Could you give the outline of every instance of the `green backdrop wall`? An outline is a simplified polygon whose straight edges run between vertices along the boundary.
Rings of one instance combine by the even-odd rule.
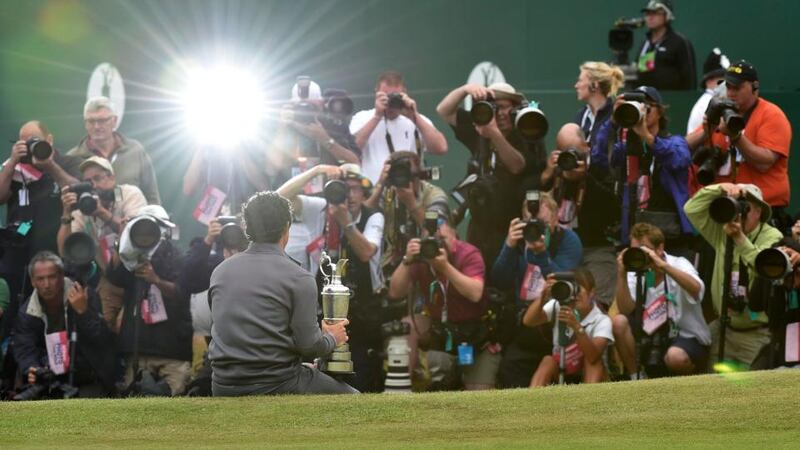
[[[467,153],[435,115],[434,106],[449,90],[465,82],[472,68],[482,60],[498,64],[508,81],[541,103],[552,124],[551,129],[571,119],[579,106],[572,89],[579,64],[586,60],[610,60],[606,34],[614,18],[638,15],[644,0],[592,1],[462,0],[217,1],[6,0],[0,3],[0,134],[14,140],[21,123],[34,117],[45,121],[55,134],[58,148],[69,149],[83,136],[81,115],[90,74],[103,61],[117,66],[125,81],[127,103],[120,131],[143,142],[154,161],[165,207],[176,217],[185,238],[202,233],[202,228],[189,217],[196,200],[182,197],[181,180],[193,150],[192,141],[181,134],[174,96],[181,89],[181,67],[188,60],[207,61],[224,57],[238,64],[256,67],[275,104],[286,98],[296,75],[307,74],[324,87],[345,88],[355,96],[357,109],[370,107],[375,76],[389,67],[401,71],[420,107],[448,137],[451,151],[444,157],[431,157],[430,162],[444,166],[443,187],[451,188],[463,174]],[[788,115],[795,131],[800,130],[800,61],[795,50],[800,3],[793,1],[676,1],[676,28],[692,40],[700,65],[713,46],[719,46],[731,59],[746,58],[759,68],[763,96],[780,105]],[[681,133],[698,92],[664,92],[672,120],[671,131]],[[797,137],[792,143],[790,169],[793,178],[800,172]],[[800,204],[800,195],[792,197],[793,212]],[[0,153],[4,159],[11,147],[9,143]],[[644,31],[637,31],[636,40],[640,41]]]

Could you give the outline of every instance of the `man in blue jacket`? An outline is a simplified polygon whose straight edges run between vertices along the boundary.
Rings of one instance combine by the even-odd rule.
[[[667,252],[680,256],[692,256],[689,250],[693,229],[683,210],[683,206],[688,199],[688,170],[691,163],[691,155],[686,141],[682,136],[668,135],[666,128],[667,123],[666,108],[659,92],[654,87],[640,86],[635,91],[621,95],[615,103],[613,116],[599,130],[591,155],[591,164],[618,171],[617,177],[622,205],[621,228],[619,238],[623,245],[629,245],[629,229],[633,223],[646,222],[658,226],[665,234]],[[644,94],[645,102],[636,102],[636,106],[640,111],[640,120],[628,128],[615,122],[617,111],[623,103],[630,102],[625,98],[637,93]],[[609,159],[607,148],[613,144],[613,150]]]
[[[79,397],[102,397],[114,392],[114,336],[103,319],[99,298],[92,288],[83,286],[64,276],[64,265],[60,257],[49,251],[43,251],[36,254],[30,262],[29,273],[35,290],[28,300],[22,304],[15,326],[12,348],[25,382],[32,386],[47,384],[51,378],[44,375],[46,370],[55,376],[52,381],[68,383],[72,372],[72,385],[78,388]],[[76,344],[75,361],[69,361],[72,356],[71,348]],[[68,342],[73,329],[77,337],[76,341]]]
[[[569,229],[558,226],[558,206],[550,194],[541,194],[539,200],[540,204],[537,217],[545,226],[543,234],[537,239],[530,241],[523,236],[527,221],[533,217],[527,208],[523,208],[522,220],[516,217],[510,223],[508,235],[492,268],[492,278],[500,290],[515,290],[520,311],[524,311],[531,302],[540,296],[545,285],[546,276],[555,272],[574,270],[581,263],[582,253],[582,244],[577,234]],[[498,377],[499,384],[503,387],[525,387],[529,385],[531,378],[542,357],[550,353],[552,349],[552,333],[547,325],[534,328],[518,327],[513,340],[505,350],[500,366]]]

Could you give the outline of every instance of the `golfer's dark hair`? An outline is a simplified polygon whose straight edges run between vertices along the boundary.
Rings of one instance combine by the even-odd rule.
[[[249,240],[256,243],[277,243],[285,231],[291,224],[292,216],[291,202],[274,191],[266,191],[254,194],[247,201],[244,206],[245,231]]]

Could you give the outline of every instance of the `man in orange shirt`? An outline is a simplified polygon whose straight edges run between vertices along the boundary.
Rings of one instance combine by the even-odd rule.
[[[773,208],[773,218],[782,213],[782,209],[789,205],[790,193],[788,170],[788,161],[791,138],[791,126],[784,113],[778,106],[758,96],[759,83],[757,71],[750,63],[742,60],[728,67],[724,76],[727,89],[727,97],[735,103],[739,113],[744,117],[746,125],[743,131],[735,134],[727,128],[723,120],[718,124],[711,124],[711,143],[724,151],[735,149],[733,165],[730,158],[726,158],[726,162],[718,171],[715,183],[727,182],[757,185],[762,190],[765,201]],[[702,145],[708,145],[707,124],[707,117],[704,117],[704,124],[686,137],[692,152]]]

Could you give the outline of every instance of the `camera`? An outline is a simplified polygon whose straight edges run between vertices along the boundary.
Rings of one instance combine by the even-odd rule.
[[[81,183],[76,183],[69,186],[69,191],[75,193],[78,197],[78,199],[74,209],[78,209],[83,215],[88,216],[92,215],[96,211],[98,204],[97,194],[91,182],[79,182]]]
[[[646,114],[646,95],[642,92],[633,91],[635,92],[627,92],[623,94],[624,102],[617,107],[613,114],[614,122],[625,128],[629,128],[634,126],[642,120]]]
[[[477,216],[483,217],[493,209],[491,203],[496,197],[498,189],[498,180],[492,175],[486,175],[480,176],[474,173],[467,176],[451,193],[454,199],[461,205],[467,205],[474,219]]]
[[[415,172],[412,168],[412,161],[408,158],[401,158],[391,161],[387,181],[387,186],[403,188],[407,188],[414,179],[425,180],[431,180],[435,181],[439,179],[440,173],[439,167],[433,167],[421,170]]]
[[[544,113],[538,108],[538,104],[534,103],[525,103],[518,109],[511,111],[510,116],[515,128],[520,134],[525,141],[534,141],[543,138],[547,133],[549,126],[548,122]]]
[[[68,384],[59,382],[56,378],[56,374],[46,367],[38,367],[36,371],[36,383],[28,386],[25,390],[15,395],[12,399],[14,401],[27,401],[38,400],[46,396],[49,398],[62,398],[67,399],[76,397],[78,393],[78,389]]]
[[[248,241],[243,229],[240,225],[240,219],[235,216],[220,216],[216,219],[221,226],[220,237],[223,248],[232,249],[241,251],[247,248]]]
[[[585,160],[585,155],[577,150],[573,148],[569,148],[559,153],[557,160],[557,166],[563,171],[568,171],[573,170],[578,168],[578,163]]]
[[[556,300],[562,305],[568,305],[574,302],[578,293],[580,292],[580,286],[577,281],[573,272],[557,272],[553,274],[555,281],[550,290],[551,297]]]
[[[479,125],[486,125],[492,121],[496,112],[496,105],[494,100],[488,99],[489,100],[478,101],[473,104],[470,113],[471,118],[474,124]]]
[[[523,229],[523,238],[527,243],[532,244],[540,240],[545,233],[547,228],[545,224],[540,220],[535,218],[525,221],[525,226]]]
[[[535,190],[526,191],[526,210],[530,213],[532,217],[537,217],[540,207],[540,195],[539,191]]]
[[[628,64],[628,53],[632,48],[634,43],[633,38],[633,30],[642,27],[645,21],[641,18],[628,19],[623,17],[618,19],[614,22],[613,27],[608,34],[608,45],[615,55],[616,64]]]
[[[345,182],[341,180],[329,180],[325,185],[323,189],[323,195],[328,204],[337,205],[344,204],[347,200],[349,188]]]
[[[161,227],[155,218],[147,216],[142,216],[131,225],[129,233],[132,245],[139,251],[147,251],[151,250],[157,246],[163,237]]]
[[[743,196],[736,199],[726,196],[722,196],[712,201],[709,207],[709,215],[716,223],[723,224],[734,221],[739,216],[744,217],[750,212],[750,204]]]
[[[324,114],[324,120],[334,125],[339,126],[345,125],[349,122],[348,118],[352,115],[354,108],[353,101],[344,90],[334,89],[327,89],[323,96],[327,99],[323,108]]]
[[[623,264],[627,272],[633,272],[640,273],[647,272],[651,261],[649,255],[640,248],[630,247],[625,252],[623,256]]]
[[[20,161],[25,164],[31,164],[34,156],[38,160],[42,161],[47,159],[53,154],[53,148],[47,141],[34,137],[27,140],[25,143],[27,149],[27,153]]]
[[[319,111],[315,104],[305,101],[297,102],[286,104],[281,111],[281,120],[285,122],[295,122],[306,125],[313,123],[315,120]]]
[[[701,185],[706,186],[713,183],[719,170],[726,162],[727,153],[722,151],[718,146],[711,147],[700,147],[695,153],[693,157],[693,163],[699,167],[696,173],[696,179]]]
[[[387,94],[388,100],[387,107],[390,109],[400,110],[406,107],[403,97],[402,93],[396,92]]]
[[[440,239],[435,236],[438,228],[438,213],[435,211],[426,211],[425,216],[424,227],[428,234],[427,236],[421,239],[420,248],[420,255],[423,259],[428,260],[436,258],[439,254],[442,247],[442,243]]]
[[[736,105],[732,100],[726,98],[712,97],[706,110],[707,121],[712,127],[716,127],[722,119],[730,132],[735,135],[742,131],[745,126],[745,122],[743,116],[738,113],[738,109]]]
[[[769,248],[758,253],[755,260],[755,267],[758,274],[767,279],[775,281],[782,280],[794,271],[794,267],[788,254],[780,249],[776,248]]]
[[[399,320],[395,320],[381,325],[381,331],[383,338],[388,340],[387,349],[387,370],[384,388],[386,393],[406,393],[411,392],[411,380],[409,368],[410,349],[408,345],[407,336],[411,330],[410,325]]]
[[[77,232],[69,235],[64,242],[63,254],[66,267],[65,272],[68,277],[78,282],[85,287],[97,271],[97,267],[95,263],[96,247],[94,240],[90,235],[84,232]]]

